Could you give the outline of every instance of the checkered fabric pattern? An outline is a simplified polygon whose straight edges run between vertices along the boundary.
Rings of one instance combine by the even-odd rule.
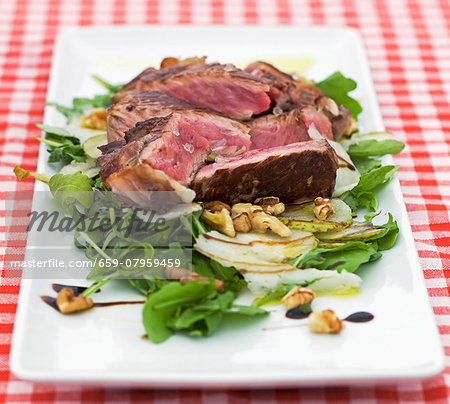
[[[3,199],[7,190],[31,190],[34,185],[31,181],[17,183],[11,169],[18,164],[29,170],[35,169],[38,155],[38,130],[33,124],[42,121],[50,64],[55,37],[61,27],[101,24],[259,24],[351,26],[358,29],[363,37],[386,127],[407,144],[405,151],[394,159],[401,167],[398,173],[431,301],[447,356],[450,361],[450,226],[449,222],[450,200],[450,2],[446,0],[145,0],[0,0],[0,193]],[[139,402],[224,403],[320,402],[447,403],[450,396],[450,367],[433,379],[409,385],[365,388],[351,387],[318,389],[251,391],[156,391],[109,390],[74,387],[51,387],[20,381],[7,368],[19,286],[16,280],[0,278],[0,401],[11,403]],[[0,207],[0,254],[5,254],[5,212],[3,203]]]

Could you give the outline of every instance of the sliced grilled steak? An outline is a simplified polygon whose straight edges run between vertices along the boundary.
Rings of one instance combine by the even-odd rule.
[[[103,147],[105,154],[98,158],[98,162],[101,167],[100,175],[109,184],[109,176],[113,173],[128,165],[133,165],[145,163],[155,169],[160,170],[183,185],[189,184],[196,171],[205,164],[208,157],[223,156],[235,156],[244,152],[250,148],[250,137],[248,133],[249,129],[241,123],[213,114],[201,112],[197,113],[173,113],[165,117],[152,118],[139,123],[125,134],[125,140],[117,141]]]
[[[273,107],[278,107],[284,110],[288,110],[297,107],[301,107],[315,104],[316,100],[320,98],[323,94],[321,90],[306,83],[296,80],[291,76],[279,70],[273,66],[265,62],[257,61],[248,66],[245,71],[262,80],[270,86],[269,95],[271,99]]]
[[[312,106],[308,106],[301,109],[300,114],[301,118],[305,124],[308,129],[309,129],[311,125],[314,125],[318,132],[325,138],[330,140],[334,140],[331,123],[327,117],[321,112]]]
[[[340,139],[344,135],[349,135],[354,129],[354,120],[351,113],[343,106],[339,106],[339,113],[336,115],[331,115],[328,111],[324,110],[324,113],[327,115],[331,122],[333,135],[336,141]]]
[[[286,111],[298,107],[313,106],[325,115],[331,121],[331,129],[335,140],[338,140],[342,135],[347,133],[352,125],[352,117],[348,110],[342,106],[338,107],[334,101],[323,93],[320,89],[309,84],[295,79],[291,76],[264,62],[260,61],[248,65],[245,71],[259,78],[270,86],[269,95],[271,99],[273,108],[277,108]],[[324,138],[329,136],[324,134]]]
[[[110,142],[124,138],[124,132],[132,128],[139,122],[155,117],[163,117],[175,112],[183,112],[190,115],[199,113],[203,116],[207,113],[213,114],[213,111],[204,110],[200,109],[185,101],[171,97],[161,92],[155,91],[136,91],[125,96],[108,110],[107,119],[107,129],[108,139]],[[240,128],[243,126],[236,122],[236,127]],[[228,119],[230,124],[235,121]],[[225,118],[219,117],[221,122]]]
[[[257,197],[278,196],[282,202],[290,202],[300,199],[312,199],[318,196],[331,196],[334,186],[338,163],[336,154],[333,149],[325,139],[301,142],[289,145],[262,150],[253,150],[242,155],[227,159],[221,159],[215,163],[204,167],[199,171],[192,182],[191,187],[196,193],[196,199],[202,201],[209,201],[218,200],[232,204],[240,202],[253,202]]]
[[[303,108],[297,108],[290,111],[276,115],[270,114],[255,118],[248,122],[252,144],[251,149],[262,149],[290,144],[310,140],[308,130],[313,123],[320,134],[327,139],[334,140],[330,122],[326,116],[311,106]]]
[[[293,111],[277,115],[271,114],[255,118],[248,122],[250,129],[250,135],[252,143],[251,149],[263,149],[295,143],[309,140],[308,130],[301,117],[298,109]]]
[[[231,65],[224,65],[216,63],[210,64],[204,64],[198,62],[189,64],[177,64],[158,70],[148,69],[132,81],[124,86],[113,98],[115,103],[128,91],[140,90],[161,91],[173,97],[185,100],[198,107],[211,109],[222,113],[234,119],[247,120],[253,115],[266,111],[270,105],[270,97],[265,93],[269,91],[269,86],[255,77]]]

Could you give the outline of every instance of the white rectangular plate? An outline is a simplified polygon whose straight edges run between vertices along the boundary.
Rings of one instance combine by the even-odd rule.
[[[395,248],[384,253],[382,259],[358,271],[364,281],[359,295],[345,297],[321,297],[314,301],[314,309],[332,308],[341,317],[356,311],[366,310],[375,314],[375,321],[363,324],[347,324],[341,335],[313,335],[305,326],[282,328],[294,322],[285,318],[283,309],[279,308],[264,320],[235,323],[226,322],[212,337],[204,339],[177,335],[161,345],[154,345],[142,338],[141,306],[120,306],[98,309],[77,316],[63,316],[40,301],[39,295],[51,294],[51,280],[24,280],[21,288],[12,346],[11,369],[19,378],[36,381],[90,383],[115,385],[167,387],[258,387],[324,385],[408,380],[431,376],[443,370],[443,353],[427,294],[399,184],[396,179],[379,193],[380,208],[393,213],[399,224],[400,234]],[[102,91],[89,76],[97,74],[112,82],[126,82],[146,66],[156,64],[165,56],[209,55],[209,59],[242,64],[259,59],[270,61],[289,71],[299,71],[314,79],[321,79],[337,70],[356,80],[359,86],[356,95],[362,102],[364,110],[360,117],[360,131],[384,130],[361,40],[355,30],[334,28],[258,28],[174,27],[112,27],[86,28],[66,31],[59,36],[55,49],[48,93],[48,100],[69,104],[74,96],[88,96]],[[136,300],[138,293],[119,280],[104,287],[101,294],[95,296],[96,301]],[[63,119],[51,108],[46,108],[46,124],[63,124]],[[51,172],[43,146],[38,166],[38,172]],[[241,300],[249,303],[251,298],[243,296]],[[82,280],[73,280],[77,284],[87,284]]]

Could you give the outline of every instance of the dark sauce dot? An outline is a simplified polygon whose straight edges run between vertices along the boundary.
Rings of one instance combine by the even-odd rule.
[[[368,312],[362,311],[358,312],[356,312],[346,317],[344,320],[345,321],[357,323],[370,321],[374,319],[374,315]]]
[[[312,311],[311,307],[309,304],[305,304],[294,308],[287,311],[286,313],[286,317],[292,319],[302,319],[307,318]]]
[[[41,296],[41,300],[43,301],[51,307],[56,310],[59,311],[59,309],[56,303],[56,298],[48,296]]]

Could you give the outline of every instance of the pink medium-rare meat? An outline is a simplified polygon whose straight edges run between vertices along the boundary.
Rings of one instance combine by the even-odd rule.
[[[109,176],[127,166],[143,163],[163,172],[171,178],[183,185],[188,185],[196,171],[205,164],[208,158],[214,158],[218,156],[235,156],[246,151],[250,148],[250,137],[246,126],[227,118],[208,113],[202,114],[189,114],[173,113],[165,117],[151,118],[138,124],[125,133],[125,139],[113,142],[101,148],[105,154],[99,157],[97,161],[101,167],[100,176],[109,185]]]
[[[290,111],[279,114],[269,114],[254,118],[247,123],[250,128],[250,133],[252,144],[251,149],[262,149],[310,140],[310,136],[308,131],[312,124],[321,135],[321,136],[334,141],[330,122],[326,116],[311,106],[302,108],[297,108]]]
[[[289,112],[276,115],[270,114],[255,118],[247,122],[250,129],[250,136],[252,142],[251,149],[262,149],[285,145],[310,140],[308,129],[303,121],[299,110],[294,110]]]
[[[245,71],[259,78],[270,86],[269,96],[272,102],[272,107],[286,111],[297,107],[314,106],[318,111],[323,113],[329,120],[331,124],[331,130],[336,141],[343,135],[350,133],[352,126],[352,117],[348,110],[342,106],[338,107],[334,101],[323,93],[320,89],[300,80],[296,80],[291,76],[279,70],[266,62],[259,61],[251,64],[245,69]]]
[[[124,138],[124,132],[132,128],[139,122],[155,117],[162,117],[167,116],[172,113],[180,113],[192,119],[196,116],[199,121],[205,119],[209,121],[216,119],[217,125],[224,126],[239,133],[245,131],[244,125],[240,123],[209,110],[201,109],[183,100],[178,99],[157,91],[137,91],[125,96],[108,110],[107,117],[107,133],[109,142]]]
[[[303,122],[308,129],[313,125],[317,130],[320,134],[323,137],[330,140],[334,140],[331,123],[327,117],[321,112],[312,106],[307,106],[302,108],[299,113]]]
[[[252,116],[268,110],[270,106],[270,99],[267,94],[269,86],[257,78],[231,65],[224,65],[216,63],[208,64],[195,63],[191,64],[177,64],[158,70],[149,70],[133,80],[132,86],[128,83],[125,87],[129,88],[134,86],[133,90],[160,91],[176,98],[182,99],[198,107],[210,109],[224,114],[234,119],[247,120]],[[122,89],[113,98],[115,103],[126,93]]]
[[[336,153],[325,139],[307,141],[263,150],[257,149],[236,157],[220,160],[199,170],[190,186],[196,193],[196,199],[204,202],[218,200],[232,204],[242,202],[253,202],[257,197],[277,196],[284,202],[313,199],[318,196],[330,197],[334,187],[338,163]]]

